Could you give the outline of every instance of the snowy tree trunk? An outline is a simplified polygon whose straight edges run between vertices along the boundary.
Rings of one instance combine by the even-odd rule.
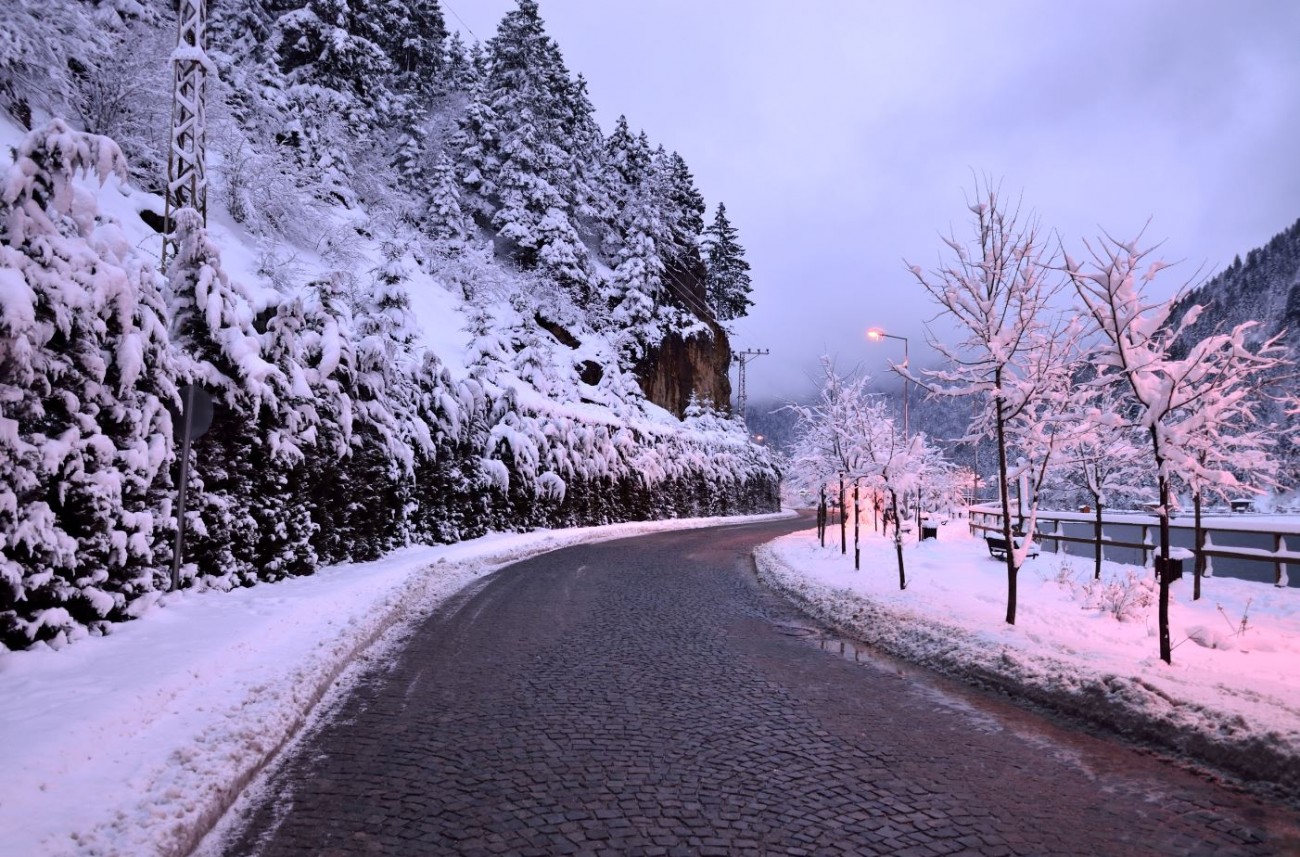
[[[1204,531],[1202,523],[1202,496],[1199,490],[1194,493],[1194,541],[1195,547],[1193,600],[1199,600],[1201,596],[1201,581],[1205,566],[1204,543]]]
[[[839,499],[840,517],[841,541],[841,552],[843,556],[847,553],[847,524],[845,516],[845,489],[843,479],[843,473],[840,476]]]
[[[996,431],[998,451],[998,463],[1001,488],[1002,533],[1006,546],[1006,560],[1008,587],[1006,619],[1007,624],[1015,625],[1017,601],[1017,570],[1011,523],[1008,487],[1008,474],[1006,424],[1002,403],[998,401],[996,405]],[[1002,370],[998,370],[996,383],[1000,386]]]
[[[1096,511],[1094,525],[1095,551],[1094,580],[1100,580],[1103,551],[1103,510],[1100,495],[1094,495],[1094,502]]]
[[[860,570],[860,520],[859,497],[859,487],[858,480],[855,479],[853,495],[854,499],[854,541],[855,551],[854,566],[855,570]]]
[[[1170,481],[1165,469],[1160,441],[1156,428],[1152,426],[1151,433],[1158,471],[1160,547],[1156,564],[1159,590],[1158,622],[1159,632],[1160,658],[1167,664],[1172,664],[1172,651],[1169,624],[1169,576],[1167,568],[1169,562],[1170,544],[1169,506],[1171,496]]]
[[[901,525],[899,517],[897,494],[891,488],[891,507],[893,511],[895,526],[895,543],[900,585],[900,591],[906,589],[906,584]]]

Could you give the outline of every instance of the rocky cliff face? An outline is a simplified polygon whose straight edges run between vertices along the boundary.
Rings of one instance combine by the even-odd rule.
[[[648,399],[679,417],[683,416],[692,395],[702,403],[711,403],[716,409],[730,413],[731,407],[729,372],[732,356],[727,333],[707,310],[708,305],[704,282],[706,273],[702,262],[697,256],[684,263],[669,266],[664,279],[670,300],[679,307],[693,313],[708,330],[700,331],[697,325],[688,337],[675,332],[669,334],[633,368],[641,388]]]
[[[725,331],[715,321],[707,320],[709,331],[685,338],[675,332],[670,334],[635,367],[635,374],[642,389],[649,400],[682,418],[692,394],[702,403],[709,402],[719,410],[730,412],[731,389],[728,373],[731,360],[731,350]]]

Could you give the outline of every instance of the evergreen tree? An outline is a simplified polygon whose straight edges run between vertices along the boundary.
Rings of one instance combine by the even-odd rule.
[[[313,545],[322,562],[335,563],[349,559],[345,511],[339,500],[345,493],[344,469],[353,451],[356,362],[352,316],[344,298],[341,277],[336,273],[311,284],[305,307],[305,328],[301,352],[305,375],[321,418],[315,444],[307,454],[303,489],[314,530]]]
[[[418,395],[413,376],[415,365],[413,349],[417,336],[404,283],[408,278],[401,247],[385,246],[385,260],[376,273],[373,290],[357,324],[353,450],[345,469],[350,486],[347,517],[352,554],[355,559],[372,559],[409,539],[407,512],[411,494],[416,452],[427,452],[432,445],[427,426],[418,417]]]
[[[264,337],[266,361],[281,372],[268,379],[274,390],[273,404],[258,410],[257,431],[264,442],[254,447],[254,493],[250,499],[251,513],[259,526],[255,563],[261,578],[275,580],[285,576],[307,574],[314,571],[319,561],[312,541],[318,528],[312,521],[306,485],[306,463],[316,439],[321,421],[300,351],[306,326],[306,315],[302,299],[295,297],[281,303],[268,323]]]
[[[479,64],[474,57],[481,54],[481,47],[476,42],[472,49],[466,45],[458,32],[453,32],[444,42],[442,65],[445,91],[469,93],[479,78]]]
[[[72,185],[76,174],[126,175],[119,148],[109,139],[72,131],[58,119],[21,141],[0,198],[0,402],[5,406],[0,421],[0,639],[13,646],[74,635],[83,627],[102,630],[105,620],[123,619],[128,599],[152,588],[157,548],[165,539],[165,528],[152,511],[166,480],[169,422],[159,398],[172,396],[164,337],[158,323],[159,304],[147,272],[129,262],[131,248],[114,226],[99,224],[92,196]]]
[[[443,69],[443,45],[448,36],[444,17],[437,0],[380,0],[365,7],[369,11],[362,20],[362,32],[385,53],[394,77],[393,90],[427,99],[440,89]]]
[[[704,241],[707,276],[707,290],[709,302],[719,320],[725,321],[743,317],[752,303],[749,297],[752,288],[749,273],[749,265],[744,256],[744,251],[737,239],[738,233],[728,220],[724,203],[719,203],[714,220],[706,232]]]
[[[431,190],[425,230],[436,240],[452,244],[458,243],[467,236],[469,225],[460,204],[459,183],[456,178],[454,165],[449,157],[443,153],[436,161],[431,178]]]
[[[697,247],[699,241],[704,232],[704,216],[706,212],[706,206],[702,196],[695,185],[694,178],[685,161],[679,153],[672,151],[668,167],[669,181],[669,200],[673,208],[672,228],[676,245],[684,251]]]
[[[304,6],[287,11],[276,20],[274,42],[279,67],[290,84],[320,87],[360,97],[365,105],[374,106],[387,94],[381,85],[393,67],[385,51],[370,38],[376,31],[367,20],[358,20],[345,0],[309,0]]]
[[[602,197],[601,170],[604,142],[600,128],[594,117],[594,110],[587,93],[587,81],[579,74],[574,82],[566,84],[561,121],[562,139],[568,140],[569,168],[565,183],[567,197],[580,224],[585,221],[595,225],[605,213],[607,206]]]
[[[485,68],[453,143],[459,154],[458,168],[466,187],[471,210],[511,246],[511,255],[524,269],[540,266],[582,295],[592,282],[588,252],[576,229],[572,201],[573,158],[566,132],[574,121],[573,88],[557,47],[545,33],[535,0],[520,0],[517,8],[506,14],[488,48]]]
[[[181,374],[188,382],[200,384],[213,396],[216,414],[211,429],[192,446],[192,493],[196,500],[188,523],[187,554],[208,584],[223,589],[255,583],[258,573],[255,560],[259,526],[249,507],[257,493],[257,463],[267,461],[267,452],[261,448],[267,441],[258,430],[259,410],[276,407],[276,392],[288,383],[279,370],[263,358],[260,340],[252,325],[253,314],[246,292],[222,270],[219,252],[208,236],[199,213],[189,208],[176,212],[173,241],[177,249],[167,271],[174,342],[182,353]]]
[[[614,306],[612,317],[616,325],[626,329],[639,328],[652,319],[663,288],[664,267],[659,248],[666,229],[660,218],[660,211],[650,186],[645,184],[630,198],[620,216],[623,234],[616,267],[612,278]],[[651,337],[641,330],[630,330],[632,341],[647,345]],[[642,353],[639,347],[633,347],[629,353],[636,358]]]

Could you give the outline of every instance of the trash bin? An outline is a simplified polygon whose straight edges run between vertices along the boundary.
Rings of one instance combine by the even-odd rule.
[[[1163,578],[1165,583],[1171,583],[1182,578],[1184,559],[1180,556],[1174,556],[1167,558],[1158,555],[1154,558],[1158,582]]]
[[[938,525],[927,521],[921,523],[921,535],[920,540],[937,539],[937,535]]]

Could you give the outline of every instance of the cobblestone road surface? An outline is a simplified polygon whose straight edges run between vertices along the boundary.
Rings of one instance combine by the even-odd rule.
[[[308,733],[243,811],[248,825],[225,845],[227,855],[422,855],[1033,854],[1298,854],[1300,845],[1290,810],[1232,791],[1142,753],[1071,730],[988,697],[882,662],[861,665],[810,646],[792,609],[757,585],[748,554],[753,545],[797,525],[780,522],[665,534],[563,550],[504,569],[430,619],[396,661],[368,676],[322,725]]]

